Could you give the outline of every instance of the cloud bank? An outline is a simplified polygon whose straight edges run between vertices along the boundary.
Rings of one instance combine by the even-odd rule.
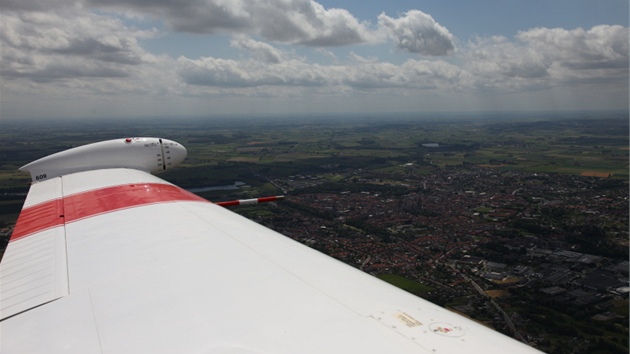
[[[457,39],[431,16],[418,10],[410,10],[395,18],[381,12],[374,24],[359,20],[345,9],[327,9],[312,0],[275,0],[254,2],[242,0],[201,0],[183,3],[175,0],[27,0],[19,1],[9,0],[1,3],[2,19],[0,23],[0,71],[3,106],[16,106],[22,97],[45,97],[49,99],[77,97],[130,96],[179,98],[248,97],[346,97],[370,94],[386,97],[424,95],[443,95],[475,96],[481,92],[498,94],[555,90],[565,87],[586,97],[596,90],[602,90],[599,96],[613,95],[617,104],[628,100],[628,28],[616,25],[601,25],[586,29],[536,28],[521,31],[512,38],[502,36],[478,37],[456,47]],[[208,36],[230,36],[229,46],[240,54],[236,57],[204,56],[194,58],[172,53],[156,55],[143,47],[143,41],[173,33],[191,33]],[[366,57],[354,53],[352,49],[377,46],[395,49],[402,59],[394,62],[377,57]],[[327,48],[348,48],[344,57],[327,52]],[[312,55],[296,54],[298,46],[304,52],[312,51]],[[321,53],[331,54],[324,61]]]
[[[360,22],[345,9],[326,9],[316,1],[304,0],[247,1],[243,0],[213,0],[184,2],[173,0],[155,1],[135,0],[91,0],[90,5],[122,11],[134,11],[163,19],[173,31],[203,34],[236,33],[260,36],[270,41],[311,46],[341,46],[369,42],[373,36],[367,25]]]
[[[464,56],[466,69],[482,83],[501,88],[546,85],[568,85],[593,82],[628,83],[628,38],[628,29],[621,26],[600,25],[587,30],[580,28],[569,30],[558,28],[537,28],[517,33],[516,42],[504,37],[480,38],[470,44]]]
[[[40,82],[62,79],[97,77],[113,77],[124,78],[132,75],[134,68],[150,60],[152,56],[146,53],[138,44],[137,39],[151,34],[146,32],[129,30],[119,20],[87,13],[74,17],[74,12],[64,13],[27,12],[3,15],[0,24],[0,42],[2,46],[0,69],[2,76],[8,78],[17,78],[21,77]]]

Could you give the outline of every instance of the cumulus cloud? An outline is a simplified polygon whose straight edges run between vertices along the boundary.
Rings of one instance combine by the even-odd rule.
[[[232,45],[250,53],[250,58],[242,60],[225,60],[214,58],[203,58],[196,60],[180,58],[179,74],[187,84],[217,87],[223,85],[234,87],[282,86],[284,85],[337,88],[345,92],[348,88],[360,90],[375,90],[391,88],[434,89],[457,91],[482,88],[498,90],[541,89],[563,85],[586,84],[594,80],[627,85],[628,81],[628,29],[620,26],[596,26],[589,30],[578,29],[572,30],[539,28],[520,32],[514,40],[499,36],[487,38],[478,38],[460,49],[456,64],[441,60],[408,60],[401,64],[383,62],[376,58],[367,58],[351,53],[347,62],[336,60],[335,64],[326,66],[309,62],[305,59],[295,58],[269,44],[242,37],[233,40]]]
[[[192,85],[223,88],[239,88],[270,86],[276,87],[291,86],[300,86],[307,87],[328,85],[335,79],[330,77],[330,73],[336,69],[311,64],[295,59],[286,60],[280,63],[267,63],[254,60],[228,60],[209,57],[192,60],[181,56],[177,61],[178,65],[178,72],[186,84]]]
[[[250,38],[243,36],[236,36],[231,42],[232,47],[244,49],[248,51],[258,60],[262,62],[269,63],[279,63],[283,55],[281,51],[266,43],[254,40]]]
[[[117,20],[103,16],[70,10],[58,12],[9,12],[4,14],[0,26],[0,43],[2,47],[0,68],[3,77],[15,77],[30,78],[35,81],[46,81],[65,78],[88,77],[126,77],[132,74],[132,68],[141,64],[150,56],[138,45],[136,38],[139,34],[127,29]]]
[[[223,87],[231,88],[297,86],[345,91],[352,89],[363,91],[396,88],[426,89],[439,87],[443,88],[455,85],[462,71],[455,66],[443,61],[409,60],[401,65],[397,65],[352,54],[347,62],[327,66],[311,63],[301,58],[293,58],[288,54],[275,49],[274,61],[264,61],[256,59],[262,46],[265,53],[270,50],[269,45],[255,41],[240,39],[248,45],[247,49],[251,50],[253,58],[244,60],[228,60],[209,57],[194,59],[182,57],[178,59],[178,72],[185,83],[192,85],[218,88]]]
[[[511,41],[504,37],[479,38],[469,44],[463,56],[465,68],[476,78],[476,84],[488,87],[511,87],[515,88],[586,83],[593,80],[611,82],[619,82],[628,86],[628,29],[621,26],[610,26],[604,25],[585,30],[580,28],[571,30],[540,28],[519,32],[516,37],[517,41]]]
[[[4,11],[44,11],[57,9],[64,8],[74,7],[76,8],[80,7],[82,0],[3,0],[0,4],[0,8]]]
[[[368,22],[361,22],[347,10],[338,8],[326,8],[314,0],[277,0],[259,1],[237,0],[202,0],[181,2],[177,0],[28,0],[19,1],[8,0],[0,5],[4,9],[26,11],[53,11],[64,8],[81,9],[103,9],[116,12],[122,16],[129,16],[133,14],[140,16],[150,16],[164,22],[173,31],[203,34],[242,34],[257,36],[267,41],[316,47],[330,47],[382,42],[389,36],[398,48],[410,52],[433,56],[450,54],[454,50],[453,37],[447,29],[440,25],[430,16],[418,10],[411,10],[399,18],[392,18],[383,13],[378,18],[378,24],[376,28]]]
[[[478,38],[474,41],[463,51],[464,65],[465,70],[469,71],[475,80],[469,84],[473,86],[488,88],[493,87],[497,88],[518,87],[525,85],[530,85],[549,75],[548,70],[548,63],[545,56],[526,46],[516,44],[501,36],[496,36],[489,38]]]
[[[439,56],[451,54],[455,48],[453,42],[453,35],[444,27],[439,24],[429,15],[417,10],[411,10],[399,18],[395,19],[388,16],[384,13],[378,16],[378,21],[380,26],[386,29],[390,37],[399,49],[431,56]]]
[[[367,90],[373,91],[377,90],[400,89],[420,90],[433,89],[449,89],[456,83],[456,79],[460,74],[460,70],[453,65],[442,61],[438,61],[416,60],[410,59],[400,65],[395,65],[390,63],[376,62],[349,66],[343,70],[343,83],[354,89]]]
[[[270,41],[311,46],[338,46],[364,43],[372,40],[374,33],[368,28],[369,24],[361,22],[345,9],[327,9],[314,0],[279,0],[259,1],[237,0],[201,0],[195,1],[159,0],[54,0],[47,1],[37,0],[6,0],[0,6],[3,10],[36,11],[54,10],[61,8],[95,8],[113,10],[125,15],[131,12],[152,16],[163,21],[174,31],[202,34],[210,34],[225,33],[257,35]]]
[[[411,10],[394,19],[382,12],[375,25],[361,22],[345,9],[327,9],[313,0],[279,0],[257,1],[235,0],[199,0],[187,2],[176,0],[8,0],[0,3],[3,18],[0,22],[0,75],[5,104],[11,98],[62,94],[74,98],[78,94],[100,101],[102,97],[171,97],[175,100],[192,97],[208,98],[223,95],[310,96],[313,92],[342,99],[357,94],[378,93],[378,97],[436,93],[449,95],[455,92],[475,95],[479,92],[533,92],[568,87],[586,87],[582,92],[605,87],[627,102],[628,82],[628,27],[603,25],[587,29],[536,28],[520,32],[513,38],[500,36],[477,38],[455,49],[454,36],[429,15],[417,10]],[[218,33],[231,35],[230,45],[235,51],[219,51],[227,55],[187,57],[168,48],[163,56],[154,55],[144,50],[142,40],[157,35],[157,30],[140,30],[132,26],[146,27],[155,20],[168,26],[165,30],[209,34]],[[387,40],[404,53],[404,59],[390,62],[358,45],[383,44]],[[407,53],[421,54],[423,58],[408,59]],[[346,51],[338,46],[355,45]],[[352,51],[370,53],[363,57]],[[300,48],[287,46],[297,44]]]
[[[580,28],[569,30],[558,28],[551,29],[543,28],[538,28],[518,33],[517,38],[525,43],[533,50],[543,53],[549,60],[564,66],[580,70],[599,69],[628,68],[628,29],[621,26],[600,25],[587,30]]]
[[[338,46],[368,42],[373,35],[366,24],[360,22],[345,9],[326,9],[320,4],[312,0],[295,0],[291,1],[281,0],[259,1],[235,0],[204,0],[189,2],[170,0],[151,1],[143,0],[86,0],[97,7],[120,9],[121,11],[134,10],[150,14],[163,19],[175,31],[198,33],[236,33],[256,35],[271,41],[310,46]]]

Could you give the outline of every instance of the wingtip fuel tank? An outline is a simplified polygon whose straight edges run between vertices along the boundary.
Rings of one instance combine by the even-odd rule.
[[[53,154],[34,161],[20,168],[21,171],[29,172],[33,182],[40,182],[51,178],[73,173],[91,170],[114,168],[130,168],[152,173],[157,173],[171,169],[180,164],[186,157],[187,151],[181,144],[168,139],[145,137],[136,137],[110,140],[81,146]]]

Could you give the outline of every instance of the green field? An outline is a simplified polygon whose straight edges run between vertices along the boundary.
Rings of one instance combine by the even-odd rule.
[[[431,287],[395,274],[382,274],[377,276],[380,279],[397,287],[414,294],[419,295],[435,290]]]

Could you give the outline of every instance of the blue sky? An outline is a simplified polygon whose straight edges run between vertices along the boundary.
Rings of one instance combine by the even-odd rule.
[[[27,119],[137,117],[196,117],[241,114],[257,115],[463,111],[544,111],[628,109],[628,2],[618,0],[472,1],[228,0],[201,0],[187,3],[177,0],[8,0],[0,3],[0,119]]]
[[[588,28],[601,24],[613,24],[628,25],[628,2],[616,0],[609,1],[583,0],[537,0],[525,1],[521,0],[443,1],[406,1],[402,0],[390,1],[373,1],[359,2],[351,0],[339,1],[320,1],[325,7],[340,7],[350,9],[352,13],[362,19],[373,20],[382,12],[387,12],[390,16],[413,9],[418,9],[431,15],[458,37],[465,40],[472,35],[495,35],[512,36],[521,31],[536,27],[560,27],[568,29],[579,27]]]

